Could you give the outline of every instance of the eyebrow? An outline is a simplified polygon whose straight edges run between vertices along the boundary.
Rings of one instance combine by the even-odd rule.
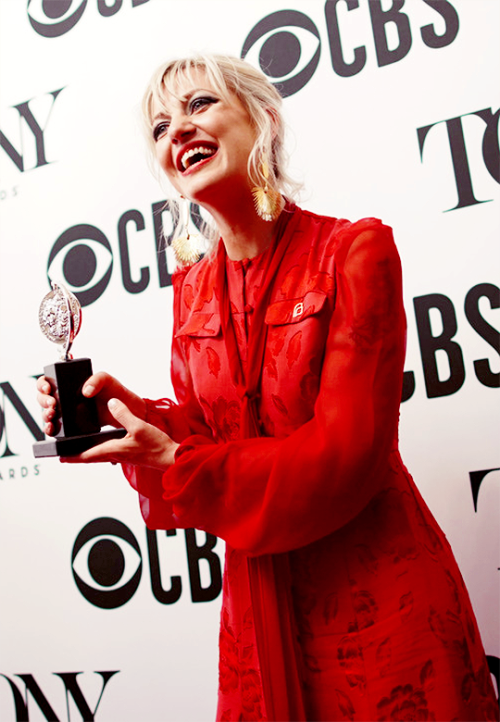
[[[160,119],[168,119],[170,116],[167,114],[163,112],[159,113],[157,113],[152,119],[152,123],[153,123]]]
[[[201,87],[197,87],[189,91],[183,96],[180,96],[178,99],[182,102],[186,102],[190,100],[195,94],[199,92],[210,93],[216,93],[217,91],[210,89]]]
[[[215,90],[199,87],[201,88],[195,88],[182,96],[173,96],[179,101],[183,104],[187,103],[195,94],[199,92],[203,92],[215,94],[219,94]],[[152,123],[161,118],[162,119],[169,118],[171,115],[165,112],[160,112],[155,115],[152,119]]]

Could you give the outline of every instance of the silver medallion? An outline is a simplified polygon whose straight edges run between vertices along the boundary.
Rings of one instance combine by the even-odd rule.
[[[43,334],[52,342],[60,346],[60,358],[66,361],[72,358],[70,351],[72,344],[80,329],[82,317],[81,306],[77,298],[61,284],[51,282],[52,290],[43,298],[39,310],[39,324]]]

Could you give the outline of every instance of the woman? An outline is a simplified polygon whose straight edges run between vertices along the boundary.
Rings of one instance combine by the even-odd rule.
[[[481,641],[465,587],[446,540],[417,491],[397,452],[397,428],[405,346],[405,319],[402,304],[400,264],[390,229],[374,218],[352,223],[305,212],[284,198],[283,135],[279,94],[263,75],[240,60],[216,56],[166,63],[153,78],[144,100],[146,122],[158,162],[177,191],[212,214],[221,241],[201,262],[183,267],[174,276],[175,297],[172,378],[178,402],[143,400],[107,374],[95,374],[82,391],[98,400],[102,423],[123,424],[128,434],[67,460],[74,463],[121,462],[129,481],[139,493],[143,516],[151,528],[197,527],[223,538],[227,543],[220,639],[219,720],[494,720],[498,712]],[[58,410],[47,380],[38,382],[47,434],[53,433]]]

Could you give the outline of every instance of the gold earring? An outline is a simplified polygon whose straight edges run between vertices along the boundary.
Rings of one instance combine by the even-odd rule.
[[[264,179],[264,187],[259,186],[253,187],[252,192],[256,211],[259,216],[266,221],[271,221],[275,220],[281,211],[281,194],[269,185],[268,179],[269,177],[269,169],[265,153],[261,163],[261,173]]]
[[[197,241],[200,235],[196,234],[191,235],[189,231],[190,209],[190,203],[181,195],[181,201],[180,214],[184,215],[182,232],[172,242],[172,246],[177,262],[183,265],[190,265],[196,262],[200,257]]]

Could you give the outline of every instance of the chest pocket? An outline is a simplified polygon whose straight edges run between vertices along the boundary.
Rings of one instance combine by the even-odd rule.
[[[193,312],[175,335],[183,346],[186,361],[194,393],[204,415],[206,422],[212,430],[216,438],[226,440],[230,438],[234,428],[227,429],[226,417],[228,412],[228,405],[236,392],[231,393],[232,386],[227,365],[224,361],[225,357],[224,344],[222,337],[220,316],[216,313],[202,312]],[[234,418],[239,419],[239,405],[237,404],[238,413],[233,413]]]
[[[264,412],[263,418],[267,434],[281,437],[287,435],[312,418],[315,402],[319,389],[321,365],[329,327],[329,297],[324,292],[316,290],[307,293],[303,296],[275,302],[267,309],[265,320],[268,330],[266,351],[263,368],[262,399]]]
[[[213,378],[219,379],[222,363],[222,340],[220,316],[216,313],[196,312],[191,314],[176,335],[183,343],[187,361],[189,366],[195,389],[199,394],[206,392],[206,385],[213,383]]]
[[[292,324],[296,324],[310,317],[318,314],[322,310],[326,303],[327,295],[320,291],[310,291],[301,298],[289,299],[276,302],[269,306],[265,318],[265,323],[271,326],[278,326]]]
[[[192,314],[176,334],[176,337],[188,336],[202,338],[214,338],[219,335],[221,328],[220,318],[218,314],[214,313],[207,313],[197,312]]]

